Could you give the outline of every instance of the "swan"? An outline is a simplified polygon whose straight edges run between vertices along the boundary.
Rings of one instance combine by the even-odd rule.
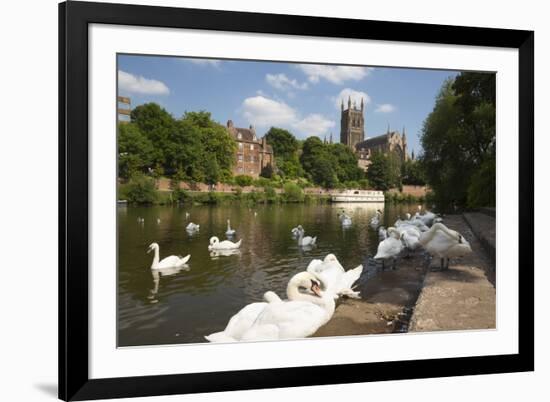
[[[227,227],[226,236],[234,236],[236,232],[236,230],[232,229],[231,230],[230,221],[231,220],[227,219]]]
[[[375,230],[380,224],[380,220],[382,213],[380,210],[377,210],[375,216],[371,218],[370,224]]]
[[[317,237],[306,236],[304,237],[305,232],[301,225],[299,225],[298,228],[298,245],[301,246],[306,246],[315,245]]]
[[[191,222],[186,226],[186,230],[189,231],[195,231],[200,230],[200,225],[196,224],[192,222]]]
[[[160,218],[157,218],[157,224],[160,224],[161,222]]]
[[[189,219],[190,215],[190,213],[189,212],[185,212],[185,216],[186,220]]]
[[[257,302],[249,304],[242,308],[241,310],[231,317],[224,331],[211,334],[204,338],[210,342],[235,342],[241,339],[244,333],[252,326],[259,315],[265,308],[268,303],[281,301],[278,295],[271,291],[267,291],[263,296],[264,302]]]
[[[190,254],[184,257],[172,255],[165,258],[159,261],[159,245],[156,243],[152,243],[149,247],[147,253],[154,251],[154,256],[153,261],[151,267],[152,270],[160,270],[168,268],[176,268],[181,267],[187,263],[190,258]]]
[[[352,225],[352,222],[351,217],[350,217],[346,214],[344,214],[340,216],[340,218],[342,226],[348,226]]]
[[[431,256],[439,257],[440,259],[441,269],[448,269],[449,261],[450,258],[461,257],[472,252],[470,244],[460,233],[450,229],[441,223],[434,223],[430,230],[421,234],[419,241],[420,243]],[[444,263],[444,259],[446,259],[446,266]]]
[[[299,229],[298,227],[295,227],[291,229],[291,233],[293,238],[297,238],[298,237]]]
[[[393,227],[387,228],[387,233],[388,237],[384,240],[380,242],[378,246],[377,253],[374,257],[374,259],[383,259],[383,269],[385,260],[386,259],[393,258],[393,269],[397,268],[396,267],[396,259],[403,249],[403,244],[400,238],[400,233]]]
[[[387,231],[385,227],[384,226],[380,226],[378,230],[378,233],[379,241],[382,241],[386,239],[387,237]]]
[[[363,269],[362,265],[350,270],[346,271],[339,262],[334,254],[328,254],[323,261],[319,260],[312,260],[306,270],[316,276],[322,283],[325,289],[328,293],[333,294],[336,299],[339,296],[343,296],[360,299],[359,292],[353,290],[353,285],[359,278]]]
[[[218,237],[214,236],[212,236],[209,241],[208,251],[209,250],[231,250],[238,249],[241,244],[242,240],[241,238],[238,242],[234,242],[227,240],[225,240],[220,242]]]
[[[287,287],[287,294],[288,300],[263,303],[259,306],[248,305],[233,317],[224,331],[207,336],[206,339],[212,342],[272,340],[298,338],[303,338],[314,334],[318,328],[328,322],[334,313],[335,301],[332,294],[321,291],[319,280],[312,274],[308,272],[300,272],[291,278]]]
[[[414,251],[420,247],[419,239],[421,232],[416,226],[407,224],[408,225],[403,225],[395,229],[400,233],[400,238],[404,245],[408,251]]]
[[[433,224],[435,219],[439,218],[438,217],[437,215],[429,211],[427,211],[422,215],[418,214],[418,212],[415,214],[415,218],[421,220],[426,226],[431,227]]]

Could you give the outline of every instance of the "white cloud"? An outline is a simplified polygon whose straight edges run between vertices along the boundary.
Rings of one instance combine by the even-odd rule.
[[[288,78],[284,73],[280,73],[278,74],[266,74],[265,78],[268,84],[277,89],[285,91],[293,89],[304,90],[308,88],[307,83],[299,83],[296,79],[292,79]]]
[[[170,92],[168,87],[162,82],[157,80],[145,78],[141,76],[137,76],[133,74],[120,70],[118,72],[118,84],[120,90],[132,93],[155,95],[168,95]]]
[[[302,120],[295,122],[292,126],[302,133],[309,135],[315,135],[319,136],[323,134],[326,134],[329,129],[335,126],[335,122],[331,120],[327,119],[323,116],[319,114],[310,114]]]
[[[379,104],[375,110],[376,113],[390,113],[396,110],[396,108],[394,105],[390,104]]]
[[[258,126],[265,127],[273,125],[288,125],[295,121],[297,118],[295,110],[283,102],[270,99],[264,96],[259,95],[254,97],[250,97],[244,100],[242,106],[243,116],[252,124]]]
[[[342,101],[344,102],[344,107],[347,109],[348,100],[351,98],[352,106],[354,102],[359,108],[362,98],[365,106],[365,107],[371,102],[371,98],[366,92],[360,91],[355,90],[350,88],[346,88],[340,91],[337,96],[333,98],[333,102],[336,108],[340,110]]]
[[[310,114],[302,118],[296,110],[282,101],[272,99],[259,95],[252,97],[246,98],[243,102],[241,110],[243,115],[249,123],[259,128],[264,129],[273,126],[278,126],[298,131],[298,135],[305,136],[326,134],[329,129],[335,126],[335,122],[326,118],[320,114]]]
[[[206,59],[193,58],[189,59],[183,59],[197,65],[217,67],[220,67],[221,63],[221,60],[211,59]]]
[[[368,67],[346,66],[315,65],[315,64],[301,64],[296,67],[307,75],[309,81],[313,83],[318,83],[321,78],[335,84],[341,84],[347,81],[358,81],[369,75],[372,69]]]

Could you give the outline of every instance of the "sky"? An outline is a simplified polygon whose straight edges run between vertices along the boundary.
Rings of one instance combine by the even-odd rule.
[[[445,80],[456,75],[457,71],[357,66],[302,64],[277,62],[200,59],[135,55],[118,55],[118,95],[131,97],[132,107],[149,102],[157,102],[175,117],[179,118],[187,111],[205,110],[211,113],[214,120],[225,125],[228,120],[233,120],[235,127],[245,127],[254,126],[258,135],[263,136],[271,126],[285,128],[301,140],[315,134],[322,139],[332,133],[334,142],[340,141],[340,104],[343,98],[346,106],[348,97],[359,106],[363,97],[365,104],[365,139],[384,134],[389,126],[391,130],[406,131],[409,151],[414,150],[417,155],[422,151],[419,140],[423,122],[433,108],[435,98]]]

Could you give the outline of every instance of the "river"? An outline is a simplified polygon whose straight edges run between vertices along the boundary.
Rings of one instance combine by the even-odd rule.
[[[416,205],[352,204],[311,205],[307,204],[247,205],[189,206],[170,207],[166,206],[144,207],[118,206],[118,346],[173,344],[205,342],[204,335],[223,330],[231,316],[246,304],[261,300],[264,292],[271,289],[284,298],[287,282],[292,275],[305,269],[313,258],[323,258],[329,253],[334,253],[346,270],[363,263],[367,257],[375,255],[378,242],[377,233],[368,225],[377,208],[384,212],[383,219],[385,226],[394,222],[398,216],[415,210]],[[186,267],[178,272],[159,272],[150,270],[153,254],[147,254],[148,247],[153,241],[160,245],[160,259],[170,255],[192,255]],[[238,231],[234,239],[243,239],[239,254],[227,256],[213,255],[207,250],[209,238],[215,235],[224,241],[227,219],[231,219],[231,226]],[[289,231],[299,224],[303,226],[307,235],[317,236],[317,246],[310,249],[301,249]],[[352,218],[352,226],[343,229],[337,215],[343,208]],[[191,236],[185,229],[189,222],[200,224],[200,230]]]

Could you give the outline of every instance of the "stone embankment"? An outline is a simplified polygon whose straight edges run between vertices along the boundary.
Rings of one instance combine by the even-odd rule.
[[[358,287],[361,291],[362,299],[339,300],[336,310],[332,318],[324,327],[320,328],[314,336],[336,336],[374,334],[398,332],[415,332],[449,330],[486,329],[495,328],[496,322],[494,258],[489,257],[485,244],[494,244],[494,219],[485,214],[467,216],[455,215],[445,217],[445,225],[460,232],[470,242],[473,252],[468,256],[451,260],[449,270],[438,272],[428,267],[423,252],[418,252],[408,258],[402,258],[397,264],[398,269],[381,271],[379,267],[375,267],[372,260],[366,260],[363,265],[368,267],[369,275],[361,277]],[[438,267],[439,261],[433,260],[432,267]],[[467,222],[473,222],[471,228]]]

